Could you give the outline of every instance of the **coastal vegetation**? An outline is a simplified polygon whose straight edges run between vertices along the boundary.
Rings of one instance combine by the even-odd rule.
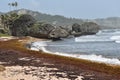
[[[51,24],[56,24],[58,26],[62,26],[67,28],[71,28],[69,27],[75,23],[77,23],[81,25],[82,24],[85,22],[93,22],[99,25],[100,27],[100,29],[113,29],[120,28],[120,17],[112,17],[104,18],[90,19],[79,19],[67,17],[62,16],[58,15],[53,15],[42,13],[37,11],[33,11],[25,9],[21,9],[17,10],[11,11],[16,13],[19,14],[27,14],[31,15],[38,21],[45,22]],[[0,14],[4,14],[2,13],[0,13]]]
[[[5,36],[10,36],[8,34],[4,34],[0,33],[0,37]]]
[[[86,34],[90,35],[88,34],[93,34],[97,33],[100,28],[100,26],[95,23],[91,22],[85,22],[81,24],[82,23],[78,24],[80,23],[74,23],[74,24],[67,27],[64,25],[65,26],[60,25],[59,26],[57,22],[53,22],[53,24],[46,21],[47,22],[40,20],[42,21],[38,21],[34,16],[27,13],[20,13],[12,12],[11,10],[11,12],[4,14],[3,13],[0,17],[0,22],[1,26],[8,35],[20,37],[27,36],[31,36],[41,38],[48,38],[53,39],[69,37],[67,36],[71,35],[75,35],[75,37],[77,33],[78,36]],[[57,19],[60,17],[56,18]]]

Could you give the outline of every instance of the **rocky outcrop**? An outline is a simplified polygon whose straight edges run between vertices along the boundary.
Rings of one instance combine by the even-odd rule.
[[[100,27],[99,25],[93,22],[86,22],[81,25],[82,27],[82,32],[85,33],[89,33],[87,34],[93,33],[93,34],[98,32],[98,31]]]
[[[50,24],[44,23],[38,23],[34,25],[30,30],[30,35],[35,37],[44,38],[53,38],[51,39],[56,38],[63,38],[68,36],[69,34],[66,30],[61,28],[62,27],[55,27]]]
[[[54,27],[53,25],[47,23],[41,22],[36,22],[36,21],[32,16],[27,14],[23,14],[19,15],[15,13],[14,13],[7,15],[7,14],[2,16],[2,21],[6,21],[2,24],[6,25],[3,27],[7,28],[7,32],[11,34],[9,35],[20,37],[27,36],[31,36],[41,38],[59,38],[66,37],[68,34],[69,33],[65,30],[59,27],[58,29],[58,27]],[[56,35],[53,35],[54,34]]]
[[[22,15],[14,21],[12,27],[10,27],[11,33],[11,35],[16,36],[25,36],[29,34],[29,30],[31,26],[35,23],[35,19],[31,16],[26,14],[24,15]]]
[[[49,37],[52,38],[63,38],[68,37],[69,34],[66,30],[59,27],[58,27],[54,29],[50,32]]]
[[[50,24],[44,23],[37,23],[35,24],[34,24],[32,28],[30,30],[30,34],[29,35],[34,37],[43,38],[49,38],[49,34],[54,28],[55,27]]]
[[[0,16],[1,20],[2,21],[0,21],[2,26],[7,33],[8,34],[14,36],[20,37],[23,36],[27,36],[30,28],[36,21],[31,15],[26,14],[20,15],[15,14],[17,13],[13,13],[9,14],[5,14]]]
[[[76,23],[72,25],[72,34],[76,36],[85,35],[94,34],[98,32],[100,27],[100,26],[95,23],[91,22],[86,22],[80,25]]]
[[[82,32],[82,26],[76,23],[75,22],[72,26],[72,31],[76,32],[74,33]]]
[[[99,25],[95,24],[97,23],[90,22],[86,22],[82,24],[81,25],[76,23],[72,25],[72,27],[69,25],[61,27],[57,25],[57,21],[55,19],[54,23],[56,24],[51,25],[50,23],[46,23],[44,22],[44,23],[40,21],[41,22],[36,22],[36,20],[30,15],[28,15],[25,11],[21,12],[24,14],[19,13],[19,15],[15,13],[11,13],[4,15],[1,16],[1,20],[0,23],[1,21],[3,25],[2,25],[5,29],[5,31],[9,34],[13,36],[21,37],[22,36],[31,36],[41,38],[64,38],[71,34],[76,36],[76,35],[78,36],[86,34],[93,34],[97,33],[99,29]],[[45,20],[41,20],[43,21]],[[53,26],[54,25],[56,26]]]

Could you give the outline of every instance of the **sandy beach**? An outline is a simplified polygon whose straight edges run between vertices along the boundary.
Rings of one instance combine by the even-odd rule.
[[[78,80],[82,80],[83,77],[80,74],[79,76],[74,74],[74,73],[70,71],[68,75],[67,71],[62,71],[57,68],[56,68],[54,64],[47,63],[44,61],[43,60],[45,59],[38,58],[28,55],[21,55],[20,53],[12,51],[8,51],[8,53],[4,53],[6,52],[4,50],[2,53],[0,49],[0,65],[4,65],[5,66],[5,70],[1,72],[0,73],[0,79],[3,80],[72,80],[70,79]]]
[[[0,80],[112,80],[120,80],[119,78],[120,78],[119,76],[112,75],[99,71],[92,69],[91,64],[90,66],[83,63],[73,63],[75,59],[68,58],[68,59],[63,57],[64,59],[60,58],[62,57],[51,55],[49,55],[43,52],[40,52],[27,50],[18,46],[18,45],[19,42],[23,44],[31,42],[32,41],[40,40],[41,39],[37,39],[31,38],[31,41],[30,41],[28,37],[27,39],[19,39],[17,40],[18,43],[16,43],[16,41],[5,41],[4,43],[4,40],[0,41],[0,65],[3,65],[5,69],[5,70],[3,69],[0,73]],[[69,62],[69,60],[72,61],[73,61],[73,62]],[[12,43],[14,45],[11,45]],[[8,45],[9,43],[10,45]],[[13,47],[14,46],[16,47]],[[81,65],[78,65],[79,64]]]
[[[5,61],[3,60],[3,62],[0,62],[0,65],[4,65],[5,66],[5,70],[1,72],[0,73],[0,80],[72,80],[67,76],[74,76],[72,77],[76,80],[82,80],[83,76],[71,75],[69,75],[65,72],[60,71],[59,69],[54,67],[54,64],[44,63],[40,58],[36,58],[31,56],[26,55],[22,56],[18,55],[19,53],[17,54],[16,52],[16,56],[14,53],[12,56],[11,53],[12,55],[12,51],[7,51],[10,53],[6,54],[5,55],[4,50],[2,54],[0,49],[0,53],[2,57],[0,57],[0,59],[4,59],[3,58],[5,59]],[[40,39],[29,37],[30,40],[29,41],[27,40],[20,40],[18,41],[24,43],[28,44],[26,43],[31,43],[33,41],[38,41],[43,40],[45,39]],[[1,37],[0,40],[2,41],[6,41],[12,39],[17,39],[14,37],[15,38],[11,37]],[[6,57],[10,57],[11,58],[8,58]],[[9,56],[11,55],[11,57]],[[3,56],[4,54],[4,57]],[[12,57],[13,56],[15,57]],[[16,61],[17,60],[19,61]]]

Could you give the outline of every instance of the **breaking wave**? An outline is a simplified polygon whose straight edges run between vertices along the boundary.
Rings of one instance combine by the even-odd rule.
[[[120,40],[120,36],[113,36],[109,39],[114,40]]]
[[[110,39],[115,41],[116,43],[120,43],[120,36],[112,36]]]
[[[120,43],[120,40],[117,40],[114,42],[119,43]]]
[[[75,38],[75,42],[102,42],[115,41],[113,40],[108,38],[110,37],[106,36],[99,36],[93,35],[95,36],[91,35],[87,35],[89,36],[84,36]]]
[[[41,51],[47,52],[47,49],[46,51],[45,46],[47,46],[47,43],[45,42],[51,42],[49,41],[38,41],[40,42],[35,42],[31,43],[31,48],[29,49],[37,51],[43,50]]]
[[[116,65],[120,65],[120,60],[116,58],[108,58],[104,57],[101,55],[94,55],[96,54],[87,55],[73,54],[62,53],[56,52],[51,52],[46,49],[46,48],[44,47],[48,45],[44,43],[46,42],[38,42],[40,43],[36,42],[32,44],[34,45],[31,46],[31,50],[41,51],[39,50],[41,50],[48,53],[62,56],[71,57],[77,58],[81,59],[88,60],[101,63],[111,64]]]
[[[119,30],[115,29],[114,29],[112,30],[102,30],[97,33],[95,34],[97,35],[92,35],[82,36],[75,38],[75,42],[108,42],[112,41],[118,43],[120,42],[120,30],[118,29]]]
[[[32,43],[31,44],[31,50],[41,51],[39,50],[41,50],[48,53],[53,54],[64,56],[78,58],[92,61],[97,62],[109,64],[120,65],[120,60],[118,58],[120,57],[116,58],[119,54],[120,56],[119,48],[120,50],[119,44],[116,43],[120,43],[120,30],[116,30],[118,29],[114,30],[106,30],[100,31],[95,35],[91,35],[78,37],[74,39],[73,38],[73,42],[68,41],[58,42],[54,42],[50,44],[48,44],[46,43],[51,41],[40,41]],[[75,54],[75,53],[71,51],[74,50],[78,51],[78,53],[80,53],[80,49],[84,50],[88,50],[89,53],[90,51],[90,54],[89,55],[83,54]],[[94,52],[92,53],[96,53],[96,54],[91,54],[90,49],[92,51],[92,50],[96,50],[97,49],[101,51],[99,52],[103,51],[104,53],[103,53],[101,53],[98,55],[96,55],[97,53],[98,52]],[[55,52],[54,52],[50,50],[49,52],[48,46],[53,48],[50,49],[55,49],[57,46],[57,50],[56,48]],[[70,54],[64,51],[66,50],[67,50],[67,49],[73,53],[74,54]],[[103,56],[105,52],[107,55],[109,56],[114,58],[110,58]],[[116,52],[115,56],[113,55],[109,55],[109,53],[111,54],[115,52],[113,51],[116,51],[115,54]],[[95,42],[93,46],[92,44],[94,43],[85,43],[87,42]],[[58,51],[62,49],[63,50],[63,54],[61,51],[61,53]],[[86,46],[88,46],[91,45],[91,47],[90,48]],[[77,43],[77,42],[81,42],[82,43]],[[103,43],[98,43],[101,42]],[[106,53],[107,52],[108,50],[108,53]],[[73,48],[74,47],[76,48]]]

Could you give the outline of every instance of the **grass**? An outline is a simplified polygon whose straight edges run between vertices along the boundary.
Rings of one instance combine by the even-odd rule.
[[[8,37],[9,35],[8,34],[4,34],[0,33],[0,37]]]
[[[68,68],[66,69],[71,70],[78,71],[78,72],[82,69],[84,70],[85,69],[98,72],[103,73],[110,74],[108,75],[119,76],[120,78],[120,66],[116,65],[109,65],[102,63],[92,62],[87,60],[79,59],[68,57],[61,56],[50,54],[45,53],[41,51],[41,52],[36,51],[32,51],[25,48],[24,46],[25,45],[20,42],[17,41],[19,40],[9,40],[11,41],[7,41],[3,43],[4,42],[0,42],[0,49],[10,50],[14,50],[19,51],[23,53],[25,53],[33,55],[37,57],[43,58],[54,64],[60,68],[64,69]]]

